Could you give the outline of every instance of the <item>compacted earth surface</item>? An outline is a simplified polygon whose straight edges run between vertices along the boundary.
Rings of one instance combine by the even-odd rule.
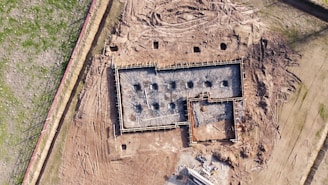
[[[95,56],[84,72],[84,76],[64,118],[58,134],[38,180],[40,184],[186,184],[193,179],[190,174],[199,174],[200,178],[213,184],[321,184],[326,181],[327,165],[326,149],[321,146],[327,136],[328,104],[327,96],[328,68],[326,61],[328,54],[328,24],[322,20],[290,5],[279,1],[271,1],[187,0],[174,1],[164,0],[145,1],[139,0],[116,1],[121,12],[104,45],[103,53]],[[174,129],[127,133],[121,133],[120,114],[120,88],[115,77],[118,68],[154,66],[163,69],[181,65],[188,66],[214,62],[224,64],[235,60],[242,60],[241,74],[243,94],[242,99],[243,114],[234,128],[237,140],[227,141],[219,141],[213,140],[195,143],[190,142],[190,125],[181,125]],[[312,167],[321,148],[322,155],[317,172]],[[213,125],[211,133],[222,132],[223,127]],[[124,101],[123,106],[130,104]]]

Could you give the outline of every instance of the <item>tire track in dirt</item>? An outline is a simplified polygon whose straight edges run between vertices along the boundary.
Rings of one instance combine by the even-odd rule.
[[[109,120],[109,118],[103,116],[109,105],[101,102],[108,102],[108,98],[107,93],[102,93],[108,91],[107,86],[107,74],[103,72],[106,71],[107,67],[100,59],[97,59],[92,62],[98,62],[98,65],[91,65],[94,66],[101,66],[98,68],[91,68],[89,73],[86,78],[87,83],[86,86],[87,90],[83,95],[79,110],[77,113],[78,117],[70,130],[68,135],[72,136],[68,142],[69,144],[66,148],[64,156],[63,174],[71,174],[69,175],[65,175],[62,179],[63,182],[74,182],[74,176],[80,176],[82,183],[87,183],[92,182],[93,176],[98,176],[108,167],[109,158],[106,154],[108,150],[106,147],[107,137],[106,129],[109,122],[104,120],[105,119]],[[80,165],[84,172],[80,171],[75,161],[80,161]],[[68,164],[65,159],[75,159]],[[83,135],[84,138],[79,138],[78,135]],[[70,155],[71,152],[75,155]]]
[[[287,165],[287,161],[289,161],[291,155],[294,151],[294,149],[297,144],[301,134],[303,134],[303,131],[306,120],[304,120],[304,124],[299,132],[295,141],[293,145],[292,146],[292,150],[291,150],[289,155],[285,163],[283,164],[285,164],[284,169]],[[319,78],[319,75],[323,69],[323,67],[326,62],[323,60],[320,66],[318,71],[315,74],[312,80],[308,89],[313,89],[314,82],[319,80],[320,81],[318,78]],[[316,108],[313,106],[314,101],[310,101],[312,102],[308,105],[307,106],[309,110],[314,109]],[[311,125],[313,126],[313,125],[317,120],[318,117],[319,119],[319,114],[318,112],[314,121],[313,121]],[[298,108],[300,109],[302,107],[304,100],[303,101],[299,107]],[[294,104],[293,109],[295,105],[296,104]],[[308,162],[309,164],[309,161]]]

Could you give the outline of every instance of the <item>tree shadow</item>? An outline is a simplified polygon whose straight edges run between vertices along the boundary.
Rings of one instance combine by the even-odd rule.
[[[112,128],[114,129],[115,128],[114,132],[116,136],[119,135],[120,135],[120,131],[119,118],[117,104],[116,102],[118,101],[117,98],[117,91],[116,87],[114,70],[110,67],[108,67],[107,70],[107,79],[108,89],[107,94],[108,92],[109,107],[111,108],[110,111],[110,120],[112,124]]]

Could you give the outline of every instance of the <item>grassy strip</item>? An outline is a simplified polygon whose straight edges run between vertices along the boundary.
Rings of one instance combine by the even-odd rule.
[[[328,109],[326,105],[321,103],[319,106],[319,114],[321,118],[325,121],[327,121],[328,117]]]
[[[47,125],[41,136],[38,141],[39,142],[32,157],[30,165],[25,175],[24,183],[29,184],[35,184],[38,178],[43,165],[48,155],[48,151],[51,146],[54,137],[57,131],[57,129],[63,113],[69,100],[74,87],[77,81],[80,72],[84,64],[80,61],[85,61],[88,51],[89,51],[98,28],[102,16],[105,11],[106,7],[106,2],[100,1],[94,1],[97,3],[94,4],[93,13],[89,14],[86,20],[85,26],[83,30],[83,34],[79,42],[74,51],[74,56],[71,56],[70,67],[66,70],[59,89],[56,95],[56,101],[52,104],[52,108],[47,119],[46,123]]]
[[[53,98],[74,46],[88,8],[89,0],[79,1],[75,0],[71,1],[59,0],[35,2],[19,0],[3,0],[0,5],[0,22],[2,26],[0,28],[0,50],[6,51],[0,57],[0,146],[2,150],[0,152],[0,161],[5,161],[10,169],[12,163],[14,167],[9,180],[0,183],[15,184],[20,183],[28,162],[45,119]],[[24,94],[23,98],[18,97],[10,83],[6,78],[8,71],[14,71],[17,75],[22,77],[16,79],[23,81]],[[52,55],[51,61],[43,61],[42,64],[38,62],[45,53],[51,51]]]
[[[303,13],[300,11],[295,9],[290,11],[288,11],[291,7],[284,3],[278,1],[278,3],[268,6],[260,10],[259,13],[260,17],[263,17],[264,20],[266,20],[266,25],[271,31],[279,33],[284,36],[286,40],[293,49],[295,49],[297,45],[303,42],[307,42],[307,38],[312,38],[318,36],[320,36],[320,32],[327,29],[327,25],[322,21],[315,18],[311,16],[299,16]],[[276,14],[281,11],[285,12],[282,14]],[[298,18],[294,20],[293,17],[298,16]]]

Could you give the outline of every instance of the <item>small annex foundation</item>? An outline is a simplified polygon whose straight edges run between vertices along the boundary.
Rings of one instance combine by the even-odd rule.
[[[184,126],[189,126],[189,142],[193,143],[209,141],[237,141],[237,137],[236,128],[243,115],[243,63],[242,59],[228,61],[217,61],[197,63],[182,63],[175,65],[160,67],[154,64],[141,65],[119,66],[113,65],[115,76],[117,95],[117,105],[118,109],[120,134],[135,132],[172,129]]]
[[[236,131],[237,125],[242,118],[243,114],[243,97],[223,98],[211,98],[210,93],[205,92],[194,98],[190,98],[187,100],[188,110],[188,117],[190,138],[189,139],[190,143],[193,143],[209,141],[230,141],[234,142],[238,140],[238,135]]]

